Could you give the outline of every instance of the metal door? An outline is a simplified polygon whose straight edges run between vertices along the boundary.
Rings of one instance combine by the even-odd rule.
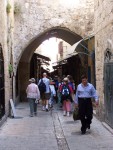
[[[5,104],[4,91],[4,64],[2,52],[2,48],[0,44],[0,119],[1,119],[5,112]]]
[[[104,94],[105,100],[105,119],[108,124],[113,128],[113,63],[110,62],[108,63],[109,62],[105,63],[104,68],[104,92],[105,96]]]

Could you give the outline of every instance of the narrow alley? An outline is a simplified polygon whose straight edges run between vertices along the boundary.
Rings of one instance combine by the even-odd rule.
[[[22,103],[16,106],[16,108],[17,118],[8,118],[8,119],[0,129],[0,150],[105,150],[112,150],[113,148],[113,134],[112,134],[103,126],[101,122],[94,117],[93,122],[91,126],[91,128],[85,135],[81,135],[80,128],[80,122],[78,121],[73,121],[72,115],[69,117],[64,117],[62,114],[62,110],[58,109],[60,108],[55,107],[48,112],[43,111],[41,110],[41,106],[39,103],[38,108],[38,115],[34,117],[29,117],[29,108],[28,103]]]
[[[0,0],[0,150],[113,150],[113,0]],[[73,116],[74,108],[78,108],[78,114],[80,120],[74,121]],[[13,108],[12,103],[15,108],[17,117],[11,117]],[[95,114],[92,121],[93,107],[95,107],[94,114]],[[73,102],[73,110],[71,107]],[[38,106],[38,113],[37,110],[37,104]]]

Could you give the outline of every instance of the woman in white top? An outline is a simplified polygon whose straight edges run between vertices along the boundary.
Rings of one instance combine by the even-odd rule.
[[[35,79],[33,78],[32,77],[29,81],[30,83],[27,88],[26,90],[27,96],[28,102],[29,100],[30,112],[30,116],[33,117],[33,115],[37,115],[37,106],[36,99],[40,99],[40,93],[38,87],[35,83]]]

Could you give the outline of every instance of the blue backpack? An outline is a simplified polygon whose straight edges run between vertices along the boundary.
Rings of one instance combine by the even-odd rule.
[[[41,81],[38,86],[39,87],[39,91],[42,93],[46,92],[46,86],[44,82],[43,83],[43,79],[41,79]]]

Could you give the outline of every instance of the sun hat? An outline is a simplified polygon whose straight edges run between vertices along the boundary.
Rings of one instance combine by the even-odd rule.
[[[30,80],[29,78],[29,81],[34,83],[35,82],[35,78],[31,78]]]
[[[64,81],[68,81],[68,78],[66,77],[62,80]]]

